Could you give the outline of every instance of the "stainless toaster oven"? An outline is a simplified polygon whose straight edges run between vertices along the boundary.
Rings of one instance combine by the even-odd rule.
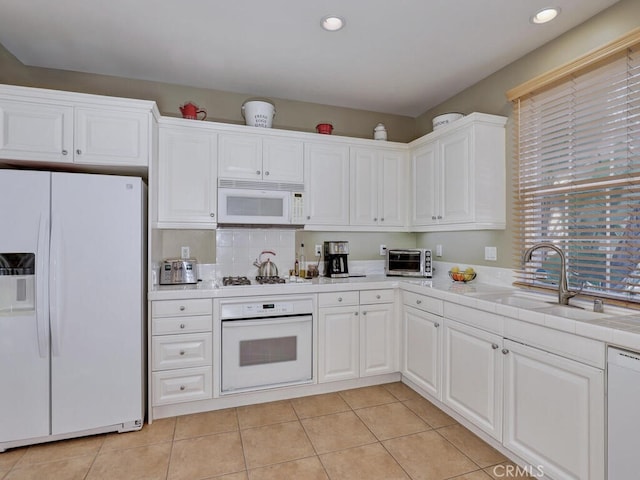
[[[413,248],[409,249],[387,249],[385,265],[385,273],[389,276],[404,276],[432,278],[433,271],[432,260],[432,253],[430,249],[424,249]]]

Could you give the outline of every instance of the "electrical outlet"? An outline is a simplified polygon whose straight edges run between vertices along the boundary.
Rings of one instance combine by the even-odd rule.
[[[486,245],[485,250],[485,260],[490,261],[497,261],[497,247],[487,247]]]
[[[441,244],[437,244],[439,245],[436,245],[436,256],[438,257],[442,257],[443,253],[443,248]]]
[[[186,259],[190,258],[190,247],[188,246],[182,246],[181,249],[181,257],[182,259]]]
[[[386,251],[387,249],[386,245],[382,244],[381,244],[379,248],[379,254],[380,256],[384,256],[386,255]]]
[[[322,245],[316,244],[315,247],[315,255],[316,257],[320,257],[322,254]]]

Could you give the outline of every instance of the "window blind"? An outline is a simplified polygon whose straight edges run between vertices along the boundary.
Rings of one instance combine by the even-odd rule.
[[[556,251],[541,249],[536,251],[530,263],[522,264],[522,252],[539,242],[551,242],[565,252],[570,288],[586,294],[640,303],[640,46],[636,45],[614,54],[583,71],[575,72],[536,91],[530,92],[514,101],[516,160],[514,171],[514,220],[515,258],[517,283],[556,290],[560,276],[560,260]]]

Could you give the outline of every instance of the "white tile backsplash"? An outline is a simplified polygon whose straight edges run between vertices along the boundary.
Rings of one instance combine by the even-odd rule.
[[[216,234],[216,274],[218,278],[229,275],[254,277],[258,270],[253,264],[259,257],[262,251],[269,250],[275,252],[275,256],[272,256],[272,262],[277,265],[280,276],[287,276],[289,268],[293,268],[295,257],[295,231],[286,229],[258,228],[253,229],[240,228],[236,229],[217,229]],[[270,255],[266,254],[263,258],[263,261]]]

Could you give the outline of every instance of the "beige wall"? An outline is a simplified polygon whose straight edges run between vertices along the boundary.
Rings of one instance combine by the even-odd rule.
[[[488,77],[475,85],[419,116],[416,120],[418,135],[424,135],[432,130],[432,117],[447,112],[459,112],[468,113],[476,111],[507,116],[511,116],[512,110],[505,94],[508,90],[532,78],[571,61],[615,39],[640,26],[640,0],[623,0],[588,21]],[[418,247],[433,248],[439,243],[443,245],[444,251],[443,260],[455,262],[508,267],[513,266],[514,253],[512,247],[511,208],[512,189],[507,185],[507,230],[499,232],[473,232],[420,234],[417,238]],[[510,118],[507,127],[507,179],[512,178],[511,164],[513,157],[513,123]],[[498,250],[498,262],[484,262],[484,246],[496,246]]]
[[[135,80],[109,76],[24,66],[0,44],[0,83],[123,97],[152,100],[156,102],[162,115],[171,116],[180,116],[179,106],[189,101],[205,108],[208,114],[207,120],[239,124],[245,124],[241,113],[241,105],[246,100],[255,96],[251,93],[234,93],[211,89],[203,89],[156,82]],[[276,111],[273,127],[282,129],[311,132],[315,132],[315,126],[319,123],[332,123],[334,127],[333,134],[362,138],[373,138],[373,130],[380,121],[386,125],[389,141],[408,142],[417,137],[415,119],[411,117],[395,115],[280,99],[270,99],[275,103]]]

